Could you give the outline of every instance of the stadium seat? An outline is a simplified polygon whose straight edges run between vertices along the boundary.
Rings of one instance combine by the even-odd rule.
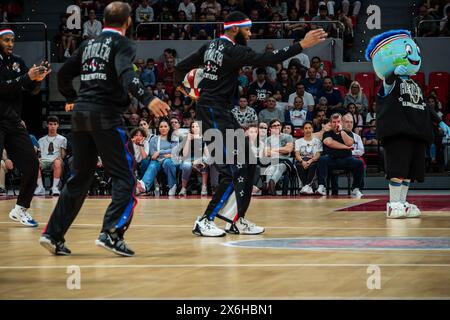
[[[370,90],[370,95],[373,95],[375,84],[375,74],[371,72],[362,72],[360,73],[356,73],[355,76],[355,81],[358,81],[363,88],[366,95],[367,96]]]
[[[422,72],[419,72],[415,75],[411,76],[411,79],[415,81],[421,87],[424,93],[426,91],[425,76],[426,75]]]
[[[431,87],[437,86],[447,91],[449,90],[450,76],[449,72],[431,72],[429,75],[429,79],[428,86]]]
[[[326,60],[322,61],[323,65],[323,69],[327,72],[327,75],[331,77],[332,75],[332,65],[331,61],[324,61]]]
[[[334,72],[333,75],[333,77],[342,76],[350,80],[352,80],[351,73],[349,72]]]
[[[347,90],[345,86],[339,85],[336,86],[335,84],[334,89],[338,90],[341,94],[343,98],[344,98],[347,93],[348,90]]]

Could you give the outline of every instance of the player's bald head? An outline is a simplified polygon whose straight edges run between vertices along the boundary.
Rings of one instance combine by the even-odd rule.
[[[114,27],[118,28],[123,26],[126,22],[127,23],[132,11],[130,6],[128,3],[124,2],[115,1],[110,3],[104,10],[104,20],[105,26],[110,27]]]

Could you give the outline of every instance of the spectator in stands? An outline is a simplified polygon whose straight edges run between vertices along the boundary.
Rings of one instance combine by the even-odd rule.
[[[264,142],[268,136],[268,124],[263,122],[260,122],[258,125],[258,133],[259,141]]]
[[[141,0],[141,4],[136,8],[135,15],[135,20],[137,25],[144,22],[150,22],[155,21],[154,16],[154,11],[152,7],[148,4],[148,0]]]
[[[299,68],[298,64],[294,63],[291,62],[293,62],[292,60],[288,67],[288,76],[291,82],[294,84],[300,83],[302,79]]]
[[[169,95],[167,94],[164,82],[162,80],[158,80],[156,84],[156,88],[153,92],[153,95],[166,102],[167,101],[169,101]]]
[[[328,16],[328,10],[326,5],[320,5],[319,8],[319,14],[311,19],[311,29],[317,29],[321,28],[330,35],[335,29],[334,23],[331,23],[331,19]],[[315,22],[317,21],[326,21],[324,22]]]
[[[251,150],[256,158],[258,162],[253,182],[253,186],[252,195],[260,194],[261,190],[258,187],[258,183],[260,179],[261,167],[259,161],[263,156],[264,148],[264,143],[258,136],[259,129],[258,128],[258,123],[253,123],[255,124],[251,124],[245,134],[249,137],[249,142]],[[268,126],[264,123],[259,124],[266,129]]]
[[[324,110],[319,110],[319,109],[315,111],[315,115],[313,121],[312,120],[313,131],[314,133],[322,130],[322,124],[324,120],[325,118],[326,120],[326,115]]]
[[[303,105],[303,98],[299,97],[295,97],[294,100],[294,107],[286,112],[285,117],[285,122],[289,124],[291,124],[295,127],[302,127],[306,120],[306,116],[307,112]]]
[[[164,83],[166,93],[170,96],[173,94],[174,88],[173,84],[175,67],[175,62],[174,58],[169,57],[166,61],[166,63],[162,73],[159,75],[160,79],[158,79]]]
[[[291,135],[291,137],[293,133],[293,129],[291,124],[289,123],[284,123],[282,127],[282,133],[284,134]]]
[[[60,195],[59,188],[58,190],[63,167],[63,159],[64,159],[67,147],[67,139],[61,135],[58,134],[59,120],[56,116],[49,116],[47,119],[48,134],[44,137],[40,138],[38,142],[40,147],[40,164],[39,173],[37,181],[37,187],[34,194],[37,195],[45,195],[45,191],[42,179],[42,171],[53,170],[53,183],[51,191],[53,195]]]
[[[84,23],[83,26],[83,37],[82,35],[83,40],[90,39],[92,39],[96,37],[101,34],[102,28],[102,23],[96,19],[96,15],[94,10],[90,10],[89,13],[89,20]]]
[[[303,186],[300,192],[302,194],[315,194],[311,183],[316,175],[317,163],[320,157],[322,150],[322,142],[317,138],[313,136],[313,126],[311,122],[304,122],[303,129],[304,137],[301,138],[295,141],[295,154],[297,171],[302,182]]]
[[[361,87],[361,86],[358,81],[353,81],[350,86],[350,90],[349,91],[345,97],[344,104],[344,106],[346,109],[349,103],[354,103],[359,111],[363,116],[364,117],[366,117],[368,110],[368,100]]]
[[[188,128],[189,128],[192,122],[196,121],[196,112],[195,107],[191,107],[188,112],[189,115],[190,116],[183,119],[183,127]]]
[[[440,31],[439,35],[442,37],[450,37],[450,5],[448,5],[445,9],[445,17],[441,20],[440,25]]]
[[[252,124],[258,123],[258,117],[256,111],[252,108],[248,106],[248,102],[246,97],[241,97],[239,100],[239,105],[234,107],[231,111],[235,118],[241,126],[243,129],[247,129]]]
[[[179,4],[178,9],[178,11],[181,11],[185,12],[186,15],[186,19],[189,21],[195,21],[195,17],[196,9],[195,4],[193,3],[189,0],[184,0]]]
[[[266,175],[266,180],[263,189],[267,190],[269,195],[276,195],[276,184],[287,170],[289,165],[292,165],[291,155],[294,145],[293,136],[281,133],[282,124],[280,120],[275,119],[269,122],[269,126],[271,130],[271,135],[266,139],[264,153],[265,156],[270,158],[277,162],[277,163],[269,165],[264,171],[264,175]]]
[[[129,125],[129,126],[134,127],[138,127],[141,119],[139,115],[140,114],[134,113],[133,114],[132,113],[128,119]]]
[[[361,160],[365,152],[363,140],[362,140],[361,136],[352,131],[352,130],[354,126],[354,122],[352,114],[348,113],[342,117],[343,126],[343,130],[344,129],[351,132],[352,133],[354,142],[352,151],[352,155],[356,158]]]
[[[315,69],[316,71],[316,76],[318,79],[322,79],[328,75],[326,70],[324,70],[324,67],[322,62],[321,61],[320,57],[316,56],[314,56],[311,60],[311,67]]]
[[[376,133],[376,120],[372,119],[369,123],[370,128],[364,132],[363,137],[363,143],[367,152],[378,152],[378,141]]]
[[[208,180],[208,163],[210,156],[206,145],[200,133],[200,128],[198,122],[195,121],[191,123],[187,137],[183,141],[182,148],[180,152],[182,157],[182,161],[180,165],[180,168],[182,172],[182,187],[179,193],[180,196],[185,196],[187,192],[187,186],[193,169],[202,175],[202,182],[201,195],[204,196],[208,194],[207,186]]]
[[[284,37],[284,28],[282,23],[281,22],[281,16],[278,12],[274,12],[267,20],[267,21],[271,21],[272,23],[267,24],[264,36],[265,39],[283,39]],[[268,0],[263,0],[266,1]]]
[[[0,195],[6,195],[7,192],[5,182],[5,177],[7,172],[13,170],[14,168],[13,162],[8,158],[7,153],[5,149],[3,149],[3,152],[2,157],[0,163]]]
[[[419,8],[419,12],[418,16],[413,19],[413,23],[415,32],[416,32],[416,36],[421,37],[426,37],[435,36],[438,30],[437,29],[437,25],[436,23],[431,21],[427,22],[426,21],[422,23],[421,22],[425,20],[433,20],[433,17],[428,14],[428,10],[426,6],[422,4]]]
[[[304,86],[306,91],[312,95],[314,99],[317,99],[321,97],[317,96],[320,94],[323,88],[323,84],[322,80],[318,79],[316,76],[316,70],[313,68],[309,68],[307,74],[307,79],[302,80],[302,82],[301,82]]]
[[[262,39],[264,38],[264,34],[265,28],[263,24],[253,23],[251,29],[251,38],[254,39]],[[258,10],[253,8],[250,12],[250,18],[253,22],[262,21],[262,20],[259,16],[259,12]]]
[[[295,85],[292,80],[292,79],[289,78],[288,70],[283,68],[278,74],[278,80],[275,85],[274,90],[279,90],[281,93],[283,102],[288,102],[289,96],[290,93],[295,91]]]
[[[374,101],[372,105],[372,111],[368,112],[366,116],[366,119],[365,124],[370,123],[371,120],[376,119],[376,101]]]
[[[147,130],[143,127],[138,127],[133,129],[130,133],[130,138],[133,143],[134,157],[140,172],[138,178],[141,178],[145,172],[150,162],[149,155],[149,140],[147,140]]]
[[[69,17],[65,13],[61,18],[59,29],[59,41],[58,45],[59,49],[59,59],[61,62],[64,58],[68,59],[75,50],[76,46],[76,41],[75,34],[67,26],[67,18]]]
[[[193,34],[192,39],[195,40],[209,40],[213,38],[214,36],[214,32],[215,28],[214,25],[200,22],[207,22],[206,14],[200,14],[199,17],[199,24],[195,24],[193,27]]]
[[[141,121],[139,123],[139,127],[143,129],[144,129],[145,133],[145,139],[148,143],[153,135],[153,134],[150,129],[150,127],[148,121],[141,119]]]
[[[156,68],[154,59],[150,58],[146,60],[146,65],[145,67],[140,75],[141,80],[143,83],[145,87],[152,87],[156,86],[156,81],[158,78],[158,73]]]
[[[303,102],[303,108],[307,109],[310,107],[314,108],[315,105],[314,98],[310,93],[305,91],[305,86],[303,83],[300,83],[296,84],[296,92],[289,95],[288,102],[289,107],[294,105],[295,98],[298,97],[302,98]]]
[[[350,131],[344,129],[341,122],[342,116],[337,113],[331,116],[331,130],[324,133],[323,136],[323,155],[320,157],[318,165],[318,181],[319,187],[315,192],[321,195],[326,195],[326,189],[325,187],[328,174],[331,170],[339,169],[340,170],[350,170],[353,176],[352,193],[352,197],[361,197],[362,195],[360,189],[362,188],[364,167],[362,162],[356,159],[352,156],[352,152],[354,142],[353,135]]]
[[[180,120],[176,117],[175,116],[171,116],[170,121],[169,119],[171,130],[172,128],[172,137],[174,140],[178,139],[178,141],[181,141],[183,137],[183,132],[179,129],[181,129],[181,124]]]
[[[200,9],[201,13],[206,15],[206,20],[209,21],[213,22],[217,20],[217,18],[219,18],[221,11],[222,10],[221,5],[218,1],[214,0],[206,0],[200,5]]]
[[[362,115],[358,112],[358,109],[357,109],[355,104],[353,103],[349,103],[347,106],[347,108],[348,112],[352,115],[353,119],[354,126],[352,131],[360,135],[361,131],[362,131],[362,127],[364,124]]]
[[[361,1],[349,0],[342,0],[342,10],[345,15],[345,16],[349,16],[349,13],[350,5],[353,5],[352,16],[357,17],[361,8]]]
[[[278,108],[276,108],[276,99],[270,96],[266,99],[266,108],[259,112],[259,121],[262,122],[267,123],[267,124],[274,120],[278,120],[280,123],[283,122],[284,118],[284,112]]]
[[[339,113],[343,114],[347,111],[343,107],[343,98],[339,90],[334,89],[333,83],[331,77],[326,76],[323,81],[323,87],[321,92],[319,92],[318,97],[319,99],[323,97],[327,99],[328,104],[327,111],[327,115],[330,115],[334,113]]]
[[[272,84],[267,81],[266,82],[266,77],[267,73],[265,68],[257,68],[256,71],[256,80],[249,85],[248,92],[250,94],[255,94],[257,97],[258,104],[261,106],[267,98],[268,97],[272,95],[274,91]]]
[[[142,178],[136,185],[136,194],[148,193],[149,192],[158,173],[163,170],[168,180],[169,192],[169,196],[174,196],[176,193],[176,172],[177,166],[172,160],[172,151],[177,147],[178,139],[172,139],[172,131],[167,120],[160,120],[159,127],[159,134],[152,137],[150,141],[149,152],[151,156],[151,161]]]
[[[433,109],[439,116],[439,117],[443,118],[442,105],[439,101],[436,96],[432,95],[430,95],[427,99],[427,103],[429,107]]]

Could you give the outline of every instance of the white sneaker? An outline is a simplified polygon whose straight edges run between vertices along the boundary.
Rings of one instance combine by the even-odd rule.
[[[233,234],[254,235],[260,234],[264,232],[265,228],[258,226],[255,224],[242,217],[240,217],[234,224],[228,223],[226,224],[225,231],[228,233]]]
[[[54,196],[58,196],[60,195],[60,191],[59,191],[58,187],[52,187],[51,192],[52,195]]]
[[[421,216],[421,212],[419,208],[416,205],[405,202],[404,205],[406,214],[406,218],[417,218]]]
[[[311,186],[307,184],[308,185],[303,186],[300,192],[300,194],[305,194],[310,195],[314,194],[314,192]]]
[[[69,49],[66,49],[64,53],[64,57],[66,58],[70,58],[71,55],[70,54]]]
[[[326,189],[324,185],[319,185],[318,188],[315,193],[318,194],[323,195],[321,196],[326,196]]]
[[[262,194],[262,190],[255,186],[253,186],[252,193],[252,195],[260,195]]]
[[[45,188],[43,186],[39,186],[35,189],[34,194],[36,196],[45,196],[46,194]]]
[[[177,185],[174,185],[173,187],[169,189],[168,195],[171,196],[175,196],[176,194]]]
[[[39,226],[38,225],[38,224],[31,216],[27,211],[27,209],[22,207],[18,207],[16,206],[10,211],[9,216],[12,220],[17,221],[21,223],[26,226],[35,227]]]
[[[405,218],[406,216],[406,209],[403,203],[399,202],[389,202],[387,203],[386,216],[387,218],[392,219]]]
[[[206,185],[202,185],[201,194],[201,196],[207,196],[208,194],[207,186]]]
[[[178,195],[181,196],[186,196],[186,192],[187,194],[186,189],[187,188],[182,187]]]
[[[139,195],[143,193],[146,193],[146,187],[143,181],[141,180],[137,180],[136,186],[135,195]]]
[[[357,188],[353,189],[353,190],[351,194],[352,197],[357,198],[361,198],[363,195],[359,189]]]
[[[221,237],[226,235],[226,233],[221,229],[216,226],[214,222],[209,220],[206,218],[198,217],[196,221],[195,222],[193,230],[192,229],[193,234],[200,236],[209,237]]]

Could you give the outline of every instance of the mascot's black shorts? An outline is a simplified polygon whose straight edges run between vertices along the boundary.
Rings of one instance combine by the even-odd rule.
[[[385,152],[385,163],[386,179],[397,178],[410,179],[413,181],[423,182],[425,173],[425,156],[427,143],[411,136],[395,136],[383,139],[383,145]]]

